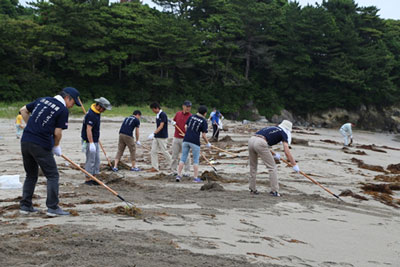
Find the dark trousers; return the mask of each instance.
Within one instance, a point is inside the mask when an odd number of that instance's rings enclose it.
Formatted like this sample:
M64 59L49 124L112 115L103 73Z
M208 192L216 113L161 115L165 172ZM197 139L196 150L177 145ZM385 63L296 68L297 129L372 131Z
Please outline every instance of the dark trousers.
M58 197L59 189L59 175L56 163L52 151L47 150L36 144L28 142L21 142L21 148L23 159L24 168L26 173L26 178L24 182L22 199L20 203L21 206L32 207L32 198L38 178L39 165L47 179L47 194L46 207L57 210L59 201Z
M219 134L219 130L218 125L214 124L212 125L213 127L213 137L217 142L218 140Z

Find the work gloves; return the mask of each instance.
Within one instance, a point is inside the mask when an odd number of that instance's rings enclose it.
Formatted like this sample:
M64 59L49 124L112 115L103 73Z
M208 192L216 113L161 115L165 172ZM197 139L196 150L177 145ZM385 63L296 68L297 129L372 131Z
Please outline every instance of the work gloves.
M90 143L89 145L89 149L90 153L92 153L96 152L96 147L94 143Z
M61 147L59 146L54 146L52 150L53 154L57 156L61 156L62 152L61 151Z
M280 160L281 157L279 153L275 153L274 157L276 160Z
M154 139L155 134L153 133L152 133L148 136L148 140L150 140Z
M300 172L299 166L296 164L297 165L293 166L293 170L298 173Z
M207 148L211 148L211 143L208 142L206 145Z
M176 124L176 122L172 120L171 123L172 126L175 126Z
M141 146L141 142L140 141L136 141L136 145Z

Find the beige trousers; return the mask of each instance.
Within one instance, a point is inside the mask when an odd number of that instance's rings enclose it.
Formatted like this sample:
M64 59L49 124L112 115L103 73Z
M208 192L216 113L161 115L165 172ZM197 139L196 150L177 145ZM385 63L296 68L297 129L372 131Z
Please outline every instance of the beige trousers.
M165 157L167 161L167 163L170 167L172 159L170 155L167 151L167 138L154 138L152 143L151 154L151 161L152 167L158 170L159 170L158 152L161 152Z
M250 164L250 170L249 189L256 190L256 177L258 162L258 156L259 156L267 168L269 172L270 184L272 191L279 191L279 186L277 176L277 169L276 164L273 157L271 153L267 142L263 138L252 136L248 142L249 158Z
M136 147L133 137L123 134L119 134L118 151L116 155L116 159L119 160L120 160L123 154L126 147L128 147L130 154L131 161L135 161Z
M180 153L182 152L182 148L183 138L175 138L174 136L172 146L172 159L171 168L172 172L177 172L177 168L180 160ZM184 170L187 174L190 171L190 155L186 161Z

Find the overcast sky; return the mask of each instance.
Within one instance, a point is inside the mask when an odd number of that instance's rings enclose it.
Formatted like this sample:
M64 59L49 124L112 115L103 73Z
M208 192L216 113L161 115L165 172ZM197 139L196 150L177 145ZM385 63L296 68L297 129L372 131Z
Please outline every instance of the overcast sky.
M356 3L360 6L370 6L372 5L377 7L380 11L379 13L380 17L387 19L389 18L392 19L400 19L400 0L356 0ZM315 5L316 2L320 3L323 1L321 0L296 0L303 6L304 6L308 4ZM147 3L151 6L155 6L154 5L151 0L142 0L143 3ZM20 0L21 5L22 4L32 1L33 0ZM120 0L109 0L113 2L119 1Z
M377 14L379 14L381 18L390 19L400 19L400 0L355 0L355 1L358 5L359 6L376 6L381 11ZM315 5L316 2L321 4L322 0L296 0L303 6L304 6L308 4Z

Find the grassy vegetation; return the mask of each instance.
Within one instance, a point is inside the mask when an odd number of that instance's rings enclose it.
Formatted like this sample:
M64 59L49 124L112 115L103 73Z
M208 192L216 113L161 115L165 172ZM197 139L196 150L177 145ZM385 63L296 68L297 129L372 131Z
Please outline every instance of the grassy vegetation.
M142 115L155 116L155 115L149 107L149 106L144 104L140 106L131 106L125 105L113 107L111 111L105 111L102 116L113 117L125 117L131 115L133 111L139 109L142 113ZM0 103L0 118L7 118L11 119L16 117L20 108L28 102ZM162 110L167 113L168 117L172 118L179 109L180 111L180 107L173 108L163 107L162 106ZM76 117L82 116L83 114L81 107L74 106L70 111L70 115ZM92 103L84 104L85 110L87 111Z

